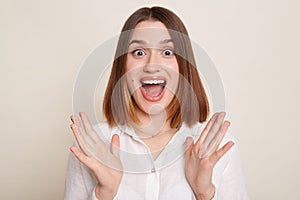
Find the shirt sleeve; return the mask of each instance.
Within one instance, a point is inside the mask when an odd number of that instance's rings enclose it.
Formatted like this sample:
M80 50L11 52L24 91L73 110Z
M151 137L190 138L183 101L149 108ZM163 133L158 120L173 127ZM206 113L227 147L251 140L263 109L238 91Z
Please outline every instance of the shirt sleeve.
M94 187L92 194L92 200L98 200L97 196L96 198L95 189L97 187Z
M244 174L242 168L240 157L237 145L236 143L227 153L228 161L222 173L220 183L216 189L216 193L214 198L212 199L215 200L249 200L249 199L246 188Z
M91 200L98 200L97 196L96 198L95 190L96 186L95 186L92 193L92 197ZM114 200L118 200L118 194L116 194L116 196L112 199Z
M96 179L90 170L85 166L71 153L70 153L68 161L66 177L65 183L65 187L64 200L88 200L92 199L92 193L95 186L97 182Z

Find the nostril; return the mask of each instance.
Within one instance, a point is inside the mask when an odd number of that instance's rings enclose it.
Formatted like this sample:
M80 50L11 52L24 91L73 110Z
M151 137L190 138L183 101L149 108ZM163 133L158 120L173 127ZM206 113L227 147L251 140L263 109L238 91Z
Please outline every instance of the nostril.
M161 67L162 69L161 65L155 64L147 64L149 65L145 65L143 68L143 71L146 72L151 72L149 73L153 72L157 72L161 71Z

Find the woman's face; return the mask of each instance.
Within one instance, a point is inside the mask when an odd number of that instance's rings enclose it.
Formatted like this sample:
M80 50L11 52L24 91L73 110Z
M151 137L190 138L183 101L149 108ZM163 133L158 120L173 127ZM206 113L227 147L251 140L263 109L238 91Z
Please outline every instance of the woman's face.
M126 78L129 89L138 107L138 112L153 115L163 112L172 100L177 89L179 77L179 68L176 57L174 53L174 44L168 31L164 24L158 21L142 21L137 25L133 31L129 44L125 69L126 69Z

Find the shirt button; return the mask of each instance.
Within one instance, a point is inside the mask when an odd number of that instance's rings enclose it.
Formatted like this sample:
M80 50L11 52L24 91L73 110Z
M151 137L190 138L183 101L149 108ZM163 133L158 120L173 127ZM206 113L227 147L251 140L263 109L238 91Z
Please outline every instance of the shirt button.
M157 171L155 170L157 169L153 168L151 169L151 173L153 173Z

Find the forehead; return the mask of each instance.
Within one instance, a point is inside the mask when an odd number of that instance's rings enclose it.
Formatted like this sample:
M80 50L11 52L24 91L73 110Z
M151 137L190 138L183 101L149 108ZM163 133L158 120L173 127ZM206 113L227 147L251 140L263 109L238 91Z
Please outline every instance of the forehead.
M171 37L168 30L164 24L162 22L158 21L143 21L139 23L138 23L134 29L133 30L130 41L137 40L145 41L146 43L151 44L157 44L165 40L171 39Z

